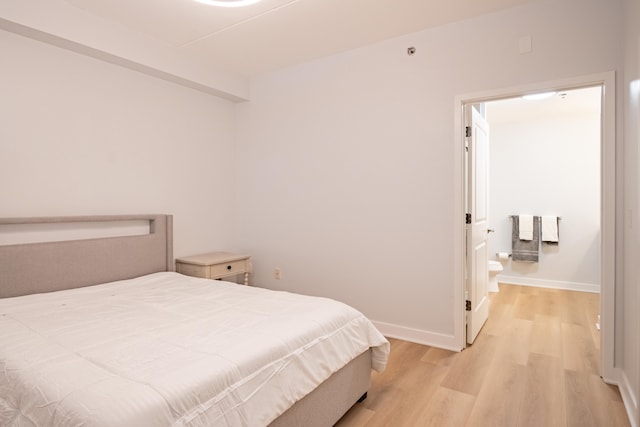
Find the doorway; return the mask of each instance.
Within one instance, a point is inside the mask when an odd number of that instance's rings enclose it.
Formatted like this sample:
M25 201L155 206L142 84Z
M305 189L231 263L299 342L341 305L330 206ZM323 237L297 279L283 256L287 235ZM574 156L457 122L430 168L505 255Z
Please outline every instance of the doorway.
M533 99L520 97L483 103L484 117L490 130L488 197L488 227L493 230L488 239L489 260L499 261L502 270L497 277L509 284L600 293L600 166L601 86L538 94ZM551 225L556 225L558 233L552 237L543 232L535 256L539 262L520 262L504 256L511 253L513 217L519 214L536 214L538 225L542 215L555 215L558 219Z
M465 113L470 105L518 97L529 93L550 92L559 92L588 87L597 87L602 88L601 107L600 170L600 237L599 246L600 282L601 286L600 301L601 325L600 346L601 374L605 381L615 381L614 356L614 293L615 261L614 251L615 215L615 141L614 125L615 119L614 98L615 76L612 72L565 80L460 96L456 98L456 143L455 147L456 177L455 185L461 195L456 207L456 212L460 212L461 224L456 225L455 238L457 269L455 273L456 281L456 300L461 302L456 309L456 340L464 349L466 338L469 288L467 287L470 279L467 269L466 238L467 203L465 196L466 147L468 143L465 134L466 128L471 124L469 114ZM482 298L482 295L474 295L474 298ZM478 329L477 323L473 328Z

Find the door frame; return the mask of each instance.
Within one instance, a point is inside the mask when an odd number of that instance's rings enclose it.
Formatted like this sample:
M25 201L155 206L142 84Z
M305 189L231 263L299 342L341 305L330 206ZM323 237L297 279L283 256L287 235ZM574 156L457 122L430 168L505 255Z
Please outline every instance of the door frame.
M601 186L600 208L601 212L600 262L601 272L600 312L601 316L600 345L600 374L607 383L618 383L619 373L615 366L615 327L616 227L616 113L615 109L616 99L615 71L600 73L559 80L542 82L506 88L459 95L455 97L454 126L454 191L457 196L454 201L454 216L460 220L454 222L454 302L454 339L457 347L464 349L466 344L464 295L465 281L465 253L464 154L464 105L517 97L530 93L549 91L558 91L598 86L602 86L601 138L600 142L601 152L600 164Z

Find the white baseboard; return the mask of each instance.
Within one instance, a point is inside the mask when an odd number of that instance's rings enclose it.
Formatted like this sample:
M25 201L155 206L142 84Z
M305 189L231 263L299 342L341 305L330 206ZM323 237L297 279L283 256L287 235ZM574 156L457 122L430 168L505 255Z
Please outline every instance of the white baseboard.
M374 325L384 336L420 344L458 352L462 350L456 343L455 336L442 334L421 330L391 324L382 322L372 321Z
M574 282L558 281L523 277L517 276L509 276L501 274L497 274L497 279L499 283L512 284L516 285L538 287L556 289L568 290L595 293L600 293L601 289L599 285Z
M640 421L638 418L640 412L639 410L637 397L633 391L633 389L630 384L628 378L623 371L620 376L620 380L618 385L629 420L632 427L640 427Z

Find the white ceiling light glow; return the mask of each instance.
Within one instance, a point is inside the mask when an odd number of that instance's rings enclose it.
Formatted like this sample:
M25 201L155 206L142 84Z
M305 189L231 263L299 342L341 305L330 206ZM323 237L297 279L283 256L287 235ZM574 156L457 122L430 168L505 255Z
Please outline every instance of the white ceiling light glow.
M528 94L521 97L524 99L527 100L541 100L549 98L555 95L557 93L555 92L543 92L541 93Z
M227 7L237 7L248 6L257 3L262 0L194 0L201 3L214 6Z

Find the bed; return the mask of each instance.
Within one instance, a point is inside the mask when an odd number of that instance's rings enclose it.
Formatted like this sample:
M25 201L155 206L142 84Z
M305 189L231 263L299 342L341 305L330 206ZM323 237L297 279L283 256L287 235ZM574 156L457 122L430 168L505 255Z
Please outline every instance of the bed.
M354 404L366 396L372 370L384 370L390 345L361 313L336 301L189 277L173 272L172 218L169 214L124 216L0 219L0 227L42 224L148 222L148 232L134 235L0 245L0 425L5 426L171 426L331 426Z

